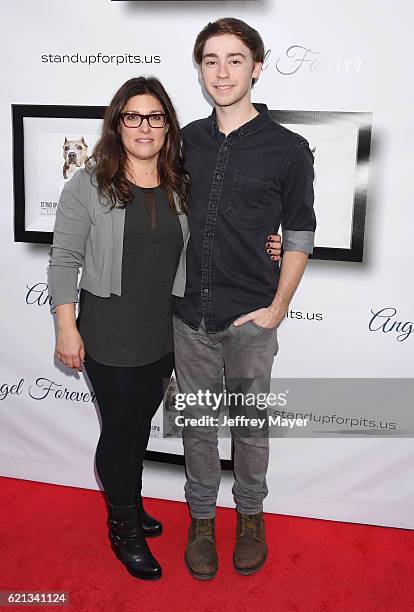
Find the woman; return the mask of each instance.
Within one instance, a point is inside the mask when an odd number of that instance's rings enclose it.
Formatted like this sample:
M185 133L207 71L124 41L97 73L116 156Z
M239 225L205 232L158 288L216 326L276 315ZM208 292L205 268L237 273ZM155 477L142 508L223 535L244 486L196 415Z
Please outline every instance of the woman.
M152 418L163 397L163 381L168 381L174 365L172 327L173 289L175 295L183 295L185 279L179 260L188 236L185 212L188 190L188 180L182 166L179 127L175 111L166 91L157 79L140 77L127 81L115 95L106 112L101 137L86 168L79 170L63 190L58 207L49 271L52 297L57 319L56 355L61 362L80 371L83 362L97 398L102 422L102 429L96 452L96 467L108 501L110 538L114 551L133 576L144 579L161 578L161 567L149 550L144 536L158 536L162 530L161 523L147 515L142 507L141 488L142 464L149 437ZM80 314L76 323L75 311L77 276L80 265L83 269L80 285Z
M183 296L185 288L185 250L189 236L186 214L189 186L182 162L179 126L174 108L164 88L156 78L139 77L126 81L114 96L105 114L102 134L85 169L79 170L63 189L58 208L49 271L49 280L57 321L56 357L66 365L81 372L83 363L97 398L103 428L96 449L96 467L107 497L109 518L109 536L115 553L131 574L138 578L152 580L161 578L162 568L150 552L145 537L161 535L163 525L144 511L141 497L142 467L151 427L151 420L163 397L164 383L168 381L174 366L172 324L173 295ZM75 314L78 272L81 266L80 311L77 321ZM268 252L278 259L279 245L271 241Z

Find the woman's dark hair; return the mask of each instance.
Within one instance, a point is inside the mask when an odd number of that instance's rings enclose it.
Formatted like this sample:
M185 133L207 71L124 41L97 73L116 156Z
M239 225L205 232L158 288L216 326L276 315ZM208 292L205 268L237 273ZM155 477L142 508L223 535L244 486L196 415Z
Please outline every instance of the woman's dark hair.
M141 76L137 78L133 78L124 83L115 94L105 113L101 136L94 148L92 154L87 163L87 169L93 171L98 185L98 192L113 206L125 206L132 200L132 187L125 174L125 167L127 156L123 146L119 130L120 115L130 98L137 95L148 94L155 96L159 101L167 117L168 131L157 161L157 166L160 183L166 190L171 211L176 212L176 208L173 196L173 191L178 195L181 211L186 212L189 188L189 180L184 170L182 156L180 130L176 113L170 98L158 78Z
M243 21L235 18L222 18L216 21L208 23L198 35L194 46L193 53L194 59L197 64L201 65L204 51L204 47L208 39L213 36L225 34L231 34L235 36L249 48L252 54L254 62L258 62L263 63L265 54L264 45L263 41L259 33L253 28ZM252 84L256 83L256 79L252 79Z

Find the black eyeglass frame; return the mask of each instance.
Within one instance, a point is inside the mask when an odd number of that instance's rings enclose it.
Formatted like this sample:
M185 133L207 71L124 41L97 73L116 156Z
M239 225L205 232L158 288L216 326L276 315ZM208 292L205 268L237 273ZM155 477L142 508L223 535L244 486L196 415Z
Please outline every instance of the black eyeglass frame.
M137 112L133 112L125 112L120 114L120 118L122 122L125 127L133 129L138 128L142 125L145 118L148 124L151 128L157 129L165 127L168 121L167 113L158 113L142 114ZM125 116L133 114L140 117L141 120L139 124L135 126L126 125L125 120ZM164 124L155 126L151 125L150 121L150 117L154 117L152 116L163 117L164 119Z

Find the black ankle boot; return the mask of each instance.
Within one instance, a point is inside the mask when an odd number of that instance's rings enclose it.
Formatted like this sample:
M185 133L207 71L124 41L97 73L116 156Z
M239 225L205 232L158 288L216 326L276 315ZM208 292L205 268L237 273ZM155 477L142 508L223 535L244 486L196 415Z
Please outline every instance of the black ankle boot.
M144 537L156 537L162 534L163 529L162 525L163 524L156 519L152 517L144 510L143 506L142 497L139 495L137 495L136 501L139 511L141 515L141 521L143 533Z
M146 580L156 580L161 578L162 572L161 567L151 553L146 542L141 525L141 519L140 514L136 506L115 506L108 504L109 516L108 520L109 528L109 537L114 551L119 560L125 565L129 573L135 577Z

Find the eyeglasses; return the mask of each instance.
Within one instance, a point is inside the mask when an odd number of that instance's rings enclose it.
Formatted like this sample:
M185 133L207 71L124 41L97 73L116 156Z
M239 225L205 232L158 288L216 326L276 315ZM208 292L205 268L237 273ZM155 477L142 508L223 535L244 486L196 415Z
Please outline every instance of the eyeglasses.
M151 128L164 128L167 122L167 118L166 114L162 113L157 113L146 115L134 112L126 112L119 115L125 127L130 128L136 128L140 127L145 118Z

